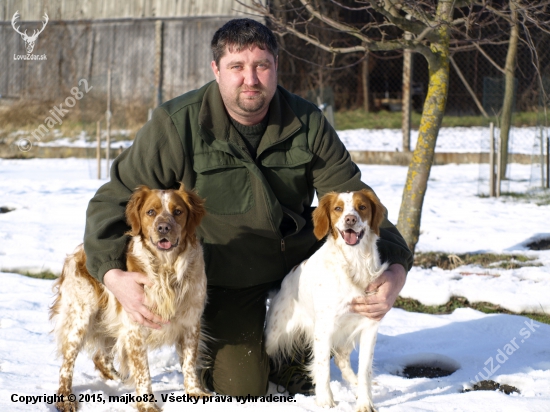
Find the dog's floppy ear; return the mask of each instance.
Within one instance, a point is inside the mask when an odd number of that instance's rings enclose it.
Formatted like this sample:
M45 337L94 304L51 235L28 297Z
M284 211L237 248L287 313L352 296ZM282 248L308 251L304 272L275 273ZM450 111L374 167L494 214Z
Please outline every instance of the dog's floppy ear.
M319 202L319 204L312 214L314 226L314 234L319 241L324 238L330 230L331 222L330 216L332 205L338 194L334 192L330 192L322 197Z
M362 189L361 192L367 199L371 206L371 217L369 221L369 225L372 231L378 236L380 236L380 226L386 214L386 208L382 204L379 199L373 191L365 189Z
M126 215L127 223L130 225L131 229L127 234L131 236L136 236L140 234L141 230L141 222L140 213L143 203L147 196L150 192L150 190L147 186L141 185L136 188L131 197L126 207Z
M197 194L193 191L189 191L185 190L184 184L182 182L177 192L184 201L188 207L188 216L186 225L186 229L187 233L194 233L196 228L199 226L202 220L206 213L206 210L204 204L204 200Z

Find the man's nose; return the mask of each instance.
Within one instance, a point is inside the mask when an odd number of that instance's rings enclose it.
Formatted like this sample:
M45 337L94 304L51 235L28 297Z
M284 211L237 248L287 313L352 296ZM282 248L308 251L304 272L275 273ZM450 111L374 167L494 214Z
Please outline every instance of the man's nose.
M245 84L250 86L255 85L258 83L258 78L257 73L255 68L248 68L245 70L244 77L244 82Z

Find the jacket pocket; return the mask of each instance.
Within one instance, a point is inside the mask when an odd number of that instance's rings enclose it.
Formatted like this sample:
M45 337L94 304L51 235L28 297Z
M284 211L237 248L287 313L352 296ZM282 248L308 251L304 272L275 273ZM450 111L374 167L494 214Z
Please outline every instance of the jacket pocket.
M223 152L209 152L211 153L195 154L193 167L197 175L195 189L201 197L205 198L205 206L208 212L213 214L222 215L243 214L250 210L254 203L249 172L245 166L237 159Z

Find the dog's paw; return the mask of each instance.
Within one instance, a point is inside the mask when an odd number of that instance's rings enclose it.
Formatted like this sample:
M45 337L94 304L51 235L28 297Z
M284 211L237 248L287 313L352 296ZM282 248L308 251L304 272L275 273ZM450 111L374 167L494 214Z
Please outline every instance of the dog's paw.
M376 408L374 406L371 402L366 402L368 403L359 403L356 405L355 412L377 412Z
M140 412L161 412L161 409L160 409L156 406L150 403L137 403L137 410Z
M331 393L316 393L316 403L319 407L328 408L332 408L336 406L335 401L334 403L333 397Z
M72 402L68 400L64 399L64 401L62 402L56 402L55 407L56 405L56 409L60 412L76 412L77 408L77 403L76 401Z

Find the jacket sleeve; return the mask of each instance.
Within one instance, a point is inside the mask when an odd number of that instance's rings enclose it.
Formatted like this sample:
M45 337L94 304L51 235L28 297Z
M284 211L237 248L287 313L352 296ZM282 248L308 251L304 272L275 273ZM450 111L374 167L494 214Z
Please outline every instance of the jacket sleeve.
M312 146L314 156L311 171L313 184L319 198L331 191L342 192L360 190L364 188L373 190L361 180L361 173L358 167L351 159L350 155L332 127L322 115L319 130L314 139ZM399 263L409 272L413 263L413 256L405 241L395 226L388 220L386 216L381 226L381 235L377 245L383 262L389 262L390 264Z
M86 215L86 225L84 239L84 247L87 258L86 265L89 273L101 282L105 273L112 268L125 269L125 251L128 238L125 234L129 229L125 216L125 207L134 189L143 184L154 189L166 189L176 187L183 174L184 156L182 144L172 120L162 108L157 108L153 113L152 119L138 132L133 145L116 158L111 167L110 181L99 188L89 203Z

